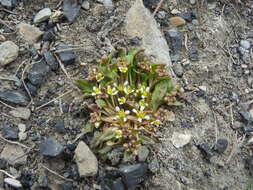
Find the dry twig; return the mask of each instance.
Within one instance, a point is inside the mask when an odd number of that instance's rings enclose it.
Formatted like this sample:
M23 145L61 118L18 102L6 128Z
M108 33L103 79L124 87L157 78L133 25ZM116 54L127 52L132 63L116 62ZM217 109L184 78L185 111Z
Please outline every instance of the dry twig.
M42 167L51 173L66 181L70 181L73 182L73 180L72 179L68 179L64 177L56 172L48 168L42 164L41 165Z
M160 1L157 6L155 10L152 15L154 17L155 16L157 12L160 8L162 5L164 1L165 0L160 0Z
M29 149L31 148L27 146L18 142L9 140L5 138L0 135L0 139L1 139L8 143L18 145L24 148Z

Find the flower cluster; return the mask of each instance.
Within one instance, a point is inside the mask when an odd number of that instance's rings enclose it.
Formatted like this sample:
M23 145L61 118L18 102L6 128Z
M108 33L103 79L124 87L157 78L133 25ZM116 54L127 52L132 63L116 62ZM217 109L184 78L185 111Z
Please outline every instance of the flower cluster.
M157 138L156 132L158 128L162 123L161 111L156 112L161 109L162 104L173 105L177 104L176 98L179 94L178 89L173 86L170 76L164 71L164 66L160 65L151 64L143 54L143 50L133 50L127 54L122 50L115 52L106 57L105 55L98 61L99 65L95 68L91 70L87 79L77 81L77 85L84 93L84 97L93 97L99 110L90 114L90 123L98 130L92 142L93 148L97 149L99 153L104 154L117 146L124 146L125 152L137 154L139 147L145 143L145 137Z

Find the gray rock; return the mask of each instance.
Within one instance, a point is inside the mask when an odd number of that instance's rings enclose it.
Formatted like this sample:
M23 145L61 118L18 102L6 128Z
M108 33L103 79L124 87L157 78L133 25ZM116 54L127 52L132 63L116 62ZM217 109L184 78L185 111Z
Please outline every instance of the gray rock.
M17 0L0 0L0 3L2 6L7 8L10 9L14 8L17 4Z
M144 162L147 158L149 154L149 149L145 146L143 146L139 148L138 153L138 159L140 162Z
M173 54L175 54L182 49L182 45L183 37L182 33L177 31L178 30L172 29L166 32L165 33L165 37L171 49Z
M5 125L2 129L2 136L7 139L12 140L17 140L18 138L18 133L16 129L15 128L8 125Z
M196 0L190 0L190 4L194 5L195 3L196 5Z
M142 0L136 0L133 6L131 7L126 16L126 30L128 35L132 38L136 37L137 36L142 39L142 48L144 48L146 53L149 55L153 56L155 59L154 63L161 63L166 64L169 68L171 67L171 63L169 51L166 41L158 28L157 24L155 20L148 9L147 10L143 4ZM172 70L171 72L172 76L174 74Z
M25 95L17 91L13 90L7 90L3 91L0 91L0 100L5 101L11 103L22 105L24 105L28 104L29 98Z
M55 123L54 127L55 127L56 132L63 134L66 133L65 125L64 120L57 120Z
M18 56L19 52L19 48L14 42L10 41L6 41L2 43L1 42L0 49L0 66L4 66L14 61Z
M62 50L64 51L57 53L57 54L64 65L69 65L74 63L76 58L76 55L73 50L65 51L64 50L66 49L70 49L71 47L66 44L62 43L58 44L60 45L57 45L56 49L58 50Z
M198 61L199 59L198 55L198 51L196 47L191 47L188 52L189 59L192 61Z
M182 77L184 73L183 68L181 65L181 64L178 63L173 65L173 69L175 73L178 77Z
M41 10L35 15L33 22L36 23L34 24L38 23L48 20L52 14L52 12L50 8L45 8Z
M19 34L23 39L31 45L32 45L38 41L39 39L43 34L43 32L38 28L34 26L28 24L22 23L20 24L18 24L17 27Z
M160 11L157 13L157 17L160 19L165 19L167 14L165 11Z
M33 65L29 73L28 74L28 78L30 82L34 85L38 85L38 86L45 82L46 78L46 76L50 70L50 67L46 64L44 60L39 61L41 62L37 62L34 64Z
M65 18L66 18L68 22L73 23L76 18L79 14L79 12L81 8L81 4L79 4L79 2L75 0L64 0L63 3L63 14Z
M245 49L249 49L251 45L249 41L247 40L241 40L240 42L240 46Z
M25 132L20 132L18 133L19 141L23 141L27 139L27 133Z
M26 130L26 125L21 123L19 125L18 123L18 128L20 132L25 132Z
M17 165L22 165L26 164L27 159L27 155L24 155L25 152L23 150L20 146L10 144L6 144L2 152L1 153L0 158L5 159L9 164L14 166Z
M63 152L64 148L60 143L53 138L51 138L51 137L47 139L42 142L41 141L40 148L40 153L44 156L51 157L55 157L59 156Z
M26 120L28 120L30 117L31 113L30 109L23 107L17 107L19 108L14 109L9 112L11 116L12 115L13 117L20 118Z
M190 142L192 137L191 134L184 134L176 132L174 132L171 139L172 143L176 148L180 148L186 145Z
M44 55L45 60L47 64L51 69L52 71L56 71L59 67L59 65L56 59L53 54L53 52L52 54L49 50L48 52L45 52Z
M9 185L15 188L22 188L22 186L21 182L15 179L11 178L4 178L4 182Z
M98 162L96 157L89 148L84 142L80 141L75 151L75 160L77 164L80 177L94 176L97 174L98 170Z
M214 147L215 148L213 149L219 153L221 153L225 152L226 148L227 150L228 144L229 144L227 139L218 139L217 142Z
M114 8L112 0L103 0L104 7L108 10L112 10Z
M89 10L90 8L90 4L88 0L85 0L82 4L82 8L86 10Z

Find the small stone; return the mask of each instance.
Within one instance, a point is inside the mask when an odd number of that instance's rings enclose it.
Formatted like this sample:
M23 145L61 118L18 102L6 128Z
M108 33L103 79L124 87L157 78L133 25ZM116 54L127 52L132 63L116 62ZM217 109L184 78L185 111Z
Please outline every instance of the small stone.
M0 35L0 41L5 41L6 39L4 35Z
M213 153L209 146L207 145L209 144L203 143L197 146L198 148L206 159L209 160L210 160L210 159L213 155Z
M193 19L192 22L193 25L199 25L199 21L197 19Z
M3 137L9 140L17 140L18 138L18 133L16 129L8 125L5 125L2 129L2 133Z
M35 86L29 82L26 83L28 90L29 88L29 90L31 94L31 96L36 96L37 94L37 90L38 90L36 86Z
M14 42L10 41L6 41L2 43L1 42L0 49L0 66L4 66L14 61L18 56L19 52L19 48Z
M113 0L103 0L104 7L108 10L112 10L114 7L112 1Z
M26 130L26 125L21 123L19 125L18 123L18 128L20 132L25 132Z
M147 158L149 154L149 149L145 146L141 146L138 151L138 159L140 162L144 162Z
M179 14L180 17L184 19L184 20L188 22L192 22L193 17L192 12L188 11L189 12L183 12Z
M173 69L175 73L178 77L182 77L184 73L183 68L181 65L182 64L174 64L173 67Z
M39 186L44 188L48 187L48 176L47 176L43 174L44 175L40 175L38 179Z
M173 54L175 54L182 49L183 36L182 33L177 31L178 30L172 29L166 32L165 33L165 37L171 49Z
M56 36L55 38L55 34L53 30L49 30L45 32L44 33L42 39L44 41L50 41L50 42L55 40Z
M46 64L44 60L39 61L41 62L36 62L32 67L28 74L28 78L30 82L34 85L38 86L45 82L46 80L46 76L49 72L50 71L50 67Z
M0 169L6 169L7 167L7 161L5 159L1 158L0 159ZM1 186L0 185L0 187L1 187Z
M245 164L246 168L248 168L251 175L252 177L253 175L253 155L249 156L246 160L245 158Z
M171 139L172 143L176 148L180 148L186 145L191 141L191 136L192 138L191 134L184 134L176 132L174 132Z
M176 15L176 14L180 14L181 12L177 9L173 9L171 12L171 14Z
M27 133L23 132L20 132L18 133L19 141L23 141L27 139Z
M252 115L248 112L240 111L239 113L243 121L247 123L252 121L253 119L253 117L250 116Z
M84 0L84 2L82 4L82 8L85 10L89 10L90 8L90 4L88 0Z
M52 14L52 12L50 8L45 8L41 10L35 15L35 16L33 21L35 24L48 20Z
M207 9L210 10L217 8L216 7L217 2L215 1L213 2L208 2L207 5Z
M23 39L27 42L32 45L37 42L42 35L43 35L43 32L38 28L34 26L28 24L22 23L17 25L17 30L18 28L19 33Z
M15 104L24 105L28 104L29 98L23 94L17 91L13 90L7 90L3 91L0 91L0 100Z
M198 61L199 59L198 55L198 51L196 47L191 47L188 52L189 59L192 61Z
M64 65L70 65L74 63L76 58L76 56L73 50L63 51L66 49L70 49L70 48L67 44L61 43L55 48L58 50L62 50L62 52L58 53L57 54Z
M59 65L54 55L49 51L47 52L45 52L44 55L45 60L47 64L50 68L53 72L54 71L58 70L59 66Z
M56 157L58 156L63 152L64 148L60 143L53 138L49 137L51 138L48 138L42 142L41 141L40 148L40 152L43 156L52 157Z
M17 0L0 0L0 4L4 7L8 8L6 9L11 9L15 7L17 4Z
M22 188L22 183L21 185L20 181L17 180L12 178L6 178L5 177L4 182L11 186L15 188Z
M253 128L252 127L246 126L247 127L243 127L243 132L247 135L251 135L252 131L253 133Z
M79 12L81 8L81 4L79 4L79 2L75 0L64 0L63 3L63 14L65 18L66 18L68 22L73 23L76 18L79 14Z
M176 55L171 55L171 59L172 63L175 63L181 60L181 56L178 54L174 54Z
M63 134L66 133L65 125L64 120L59 120L57 121L56 121L54 126L56 131L59 133Z
M218 152L218 153L222 153L225 152L226 148L227 150L228 144L228 140L226 139L218 139L217 142L214 147L214 150Z
M185 25L186 23L186 22L182 17L176 16L174 17L169 18L170 23L176 26L176 27Z
M251 45L249 41L247 40L241 40L240 42L240 46L245 49L249 49Z
M206 92L207 92L207 87L205 86L199 86L198 88L203 91Z
M26 164L27 158L27 156L23 150L20 146L10 144L6 144L2 152L1 153L0 157L1 159L5 159L9 164L13 166L18 165L22 165Z
M86 144L82 141L81 140L75 150L75 160L77 164L80 177L94 176L97 174L98 170L98 162L96 157Z
M122 178L123 182L128 188L132 188L134 187L143 181L144 181L144 177L146 176L148 168L147 164L136 164L134 165L129 165L120 167L119 171Z
M160 11L157 13L157 17L160 19L165 19L167 14L165 11Z
M149 170L154 174L159 172L160 166L158 161L156 157L153 159L152 159L148 165Z
M10 113L13 117L20 118L26 120L28 120L30 117L31 113L30 109L23 107L18 107L18 108L11 110Z
M196 4L196 0L190 0L190 4L195 5Z
M117 178L114 182L113 180L112 187L112 189L110 190L125 190L125 188L121 178Z

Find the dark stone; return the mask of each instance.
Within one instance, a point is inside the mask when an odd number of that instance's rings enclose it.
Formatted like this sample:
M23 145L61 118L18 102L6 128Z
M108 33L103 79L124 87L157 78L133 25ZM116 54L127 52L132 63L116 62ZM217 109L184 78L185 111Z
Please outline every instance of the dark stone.
M193 18L194 20L195 18L191 11L187 11L189 12L183 12L178 15L179 16L186 20L188 22L192 22Z
M18 132L15 128L8 125L5 125L2 129L2 134L4 138L11 140L17 140L18 138Z
M4 91L0 91L0 100L15 104L23 105L27 105L29 101L29 97L25 95L24 94L14 90L6 90Z
M56 121L54 126L56 131L56 132L60 133L64 134L62 133L66 133L65 125L64 120L59 120L57 121Z
M189 59L192 61L198 61L199 59L198 55L198 51L196 47L191 47L188 52Z
M181 56L178 54L174 54L176 55L171 55L171 59L172 63L177 62L181 60Z
M222 153L225 152L226 148L227 150L228 144L228 140L226 139L218 139L217 142L214 147L214 150L218 152L218 153Z
M79 0L64 0L63 3L63 14L65 18L66 18L68 22L73 23L75 19L79 14L79 12L81 8L81 3L79 3Z
M8 8L6 9L11 9L15 7L17 4L17 0L0 0L0 4L4 7Z
M182 42L183 38L182 33L172 29L173 30L170 30L166 32L165 33L165 37L171 49L172 53L173 54L177 54L182 48Z
M20 181L23 187L23 189L32 189L30 188L34 183L34 176L31 172L27 171L23 171L21 174Z
M44 41L50 41L50 42L55 40L55 35L53 31L54 30L49 30L45 32L44 33L42 39Z
M146 5L144 6L152 10L155 9L159 1L160 0L143 0L143 4Z
M7 167L7 161L5 159L1 158L0 159L0 169L6 169Z
M41 100L37 101L34 105L35 106L40 106L48 102L50 100ZM54 106L55 105L54 102L52 102L46 105L45 106L45 107Z
M40 187L46 188L48 185L48 177L46 175L43 175L39 176L38 182Z
M122 179L120 178L118 178L114 181L113 181L112 185L111 190L125 190L124 184L122 183Z
M34 85L38 86L45 82L47 74L49 73L50 69L50 67L46 64L44 59L39 62L34 63L29 73L28 74L28 78L30 82Z
M32 48L28 49L29 54L32 56L33 60L37 61L39 61L37 60L41 58L38 53L36 49L35 48Z
M247 123L253 121L253 119L250 113L248 112L240 111L239 113L243 121Z
M205 159L210 160L210 159L213 155L213 153L208 144L204 143L201 144L197 146L199 150L200 150L203 155Z
M175 73L178 77L182 77L184 73L183 68L181 65L182 64L177 63L179 64L174 64L173 67L173 69Z
M72 183L71 182L67 182L63 184L62 184L60 189L63 190L70 190L74 189L74 187Z
M75 180L77 180L79 178L79 174L77 165L76 164L72 164L72 166L71 164L68 170L69 176L69 177Z
M68 104L64 104L62 107L62 110L64 113L68 113L69 111L69 105Z
M243 127L243 131L246 135L250 135L253 131L253 128L250 126L245 126L247 127Z
M249 171L251 176L253 176L253 155L249 156L245 161L245 166Z
M134 165L129 165L120 167L120 174L122 178L123 183L129 188L135 187L137 185L143 181L144 181L144 177L146 176L148 167L147 164L136 164Z
M32 84L29 82L27 82L26 85L31 95L32 96L36 96L37 94L37 87Z
M52 157L56 157L60 155L64 150L64 147L57 141L53 138L51 138L51 137L47 139L42 142L41 141L40 148L40 152L43 156Z
M53 72L54 71L58 70L59 66L59 65L56 58L55 57L52 52L48 51L44 53L44 57L47 64L50 68Z
M57 53L57 54L64 65L69 65L74 63L76 58L76 55L73 50L68 50L70 51L65 51ZM72 48L67 45L68 44L61 43L55 48L58 50L62 50L69 49Z
M141 40L143 40L139 37L137 36L135 37L130 39L130 44L136 46L140 46L141 44Z

